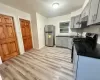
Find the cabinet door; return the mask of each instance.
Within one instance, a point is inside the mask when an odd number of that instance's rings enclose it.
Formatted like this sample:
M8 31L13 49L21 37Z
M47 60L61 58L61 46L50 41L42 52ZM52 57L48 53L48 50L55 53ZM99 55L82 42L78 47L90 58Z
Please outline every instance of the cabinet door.
M90 4L90 2L89 2L83 11L81 15L81 19L87 16L89 16Z
M75 17L74 28L80 28L80 24L77 23L80 22L80 15L79 15Z
M99 5L99 0L91 0L90 9L88 22L88 25L94 24L96 22L98 9Z
M71 24L70 28L74 28L74 25L75 17L72 17L71 20Z
M72 49L72 38L68 38L68 48L71 49Z
M76 80L100 80L100 60L98 59L92 58L81 56L79 56L78 67L77 72L77 76Z
M62 47L68 48L68 37L63 37L62 40Z
M56 46L61 47L68 48L68 37L56 37Z
M62 40L61 39L63 38L59 37L56 37L56 46L62 46Z
M96 23L100 22L100 1L99 3L98 13L97 16Z

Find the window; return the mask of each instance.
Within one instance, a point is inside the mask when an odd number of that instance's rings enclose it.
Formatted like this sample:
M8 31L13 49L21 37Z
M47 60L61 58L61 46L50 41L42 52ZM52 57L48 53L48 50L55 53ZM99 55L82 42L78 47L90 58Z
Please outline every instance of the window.
M61 22L60 25L60 33L68 33L69 31L69 22Z

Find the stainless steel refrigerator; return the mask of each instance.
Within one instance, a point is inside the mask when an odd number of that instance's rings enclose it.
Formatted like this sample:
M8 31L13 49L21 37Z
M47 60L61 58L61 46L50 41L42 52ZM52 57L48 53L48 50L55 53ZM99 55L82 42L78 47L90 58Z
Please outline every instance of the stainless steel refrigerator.
M44 30L45 32L45 45L49 47L53 47L55 44L55 26L51 25L46 25Z

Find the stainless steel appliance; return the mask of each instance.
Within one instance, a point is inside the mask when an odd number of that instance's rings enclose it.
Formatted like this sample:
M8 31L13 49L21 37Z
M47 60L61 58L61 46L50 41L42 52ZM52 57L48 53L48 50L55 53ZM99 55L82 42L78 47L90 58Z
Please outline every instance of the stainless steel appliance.
M44 30L45 32L45 45L49 47L53 47L55 44L55 26L51 25L46 25Z
M73 55L74 55L73 51L75 43L76 43L80 46L82 46L77 50L80 52L82 53L80 54L85 53L90 53L90 51L95 49L97 46L98 34L91 33L87 33L86 36L86 38L73 38L73 44L72 49L71 60L73 63ZM91 55L94 56L92 54L88 54L86 55L91 56Z

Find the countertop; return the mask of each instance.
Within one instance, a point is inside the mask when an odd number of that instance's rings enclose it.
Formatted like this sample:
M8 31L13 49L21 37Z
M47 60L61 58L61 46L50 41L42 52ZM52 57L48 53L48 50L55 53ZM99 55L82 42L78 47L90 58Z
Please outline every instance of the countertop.
M72 35L58 35L55 37L68 37L73 38L78 36Z
M100 59L100 44L97 44L95 49L92 49L91 46L84 42L74 42L77 53L77 55L86 56L87 57L96 58Z

